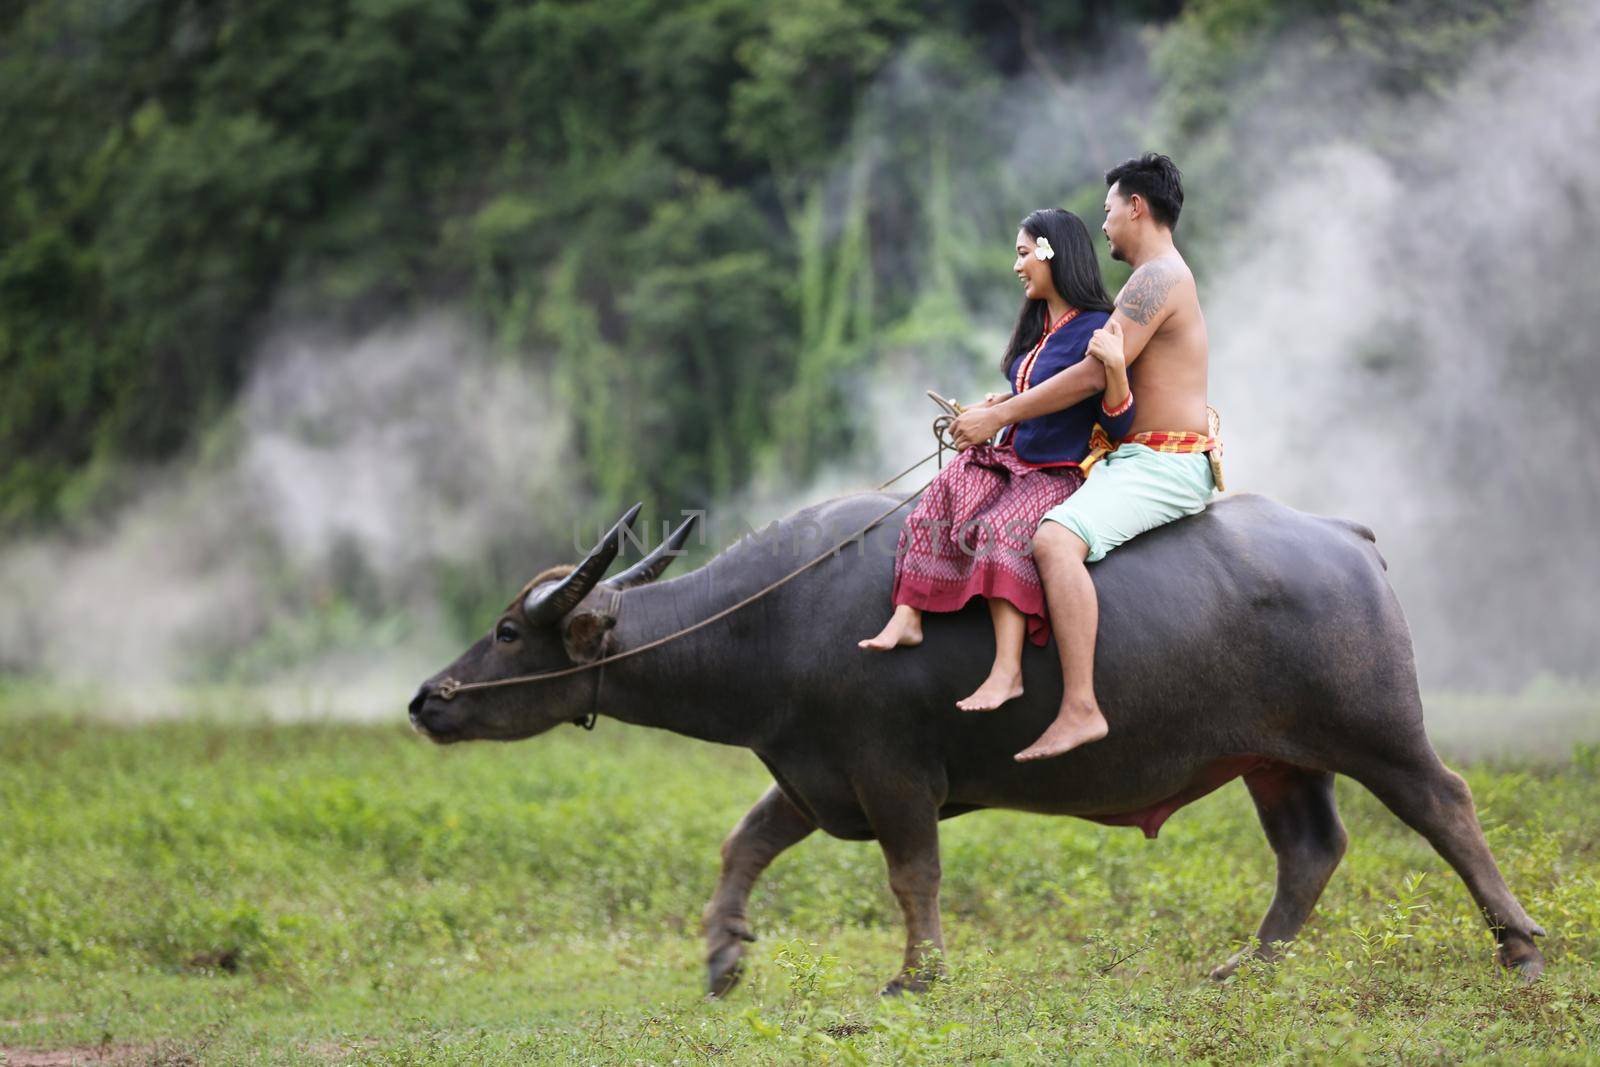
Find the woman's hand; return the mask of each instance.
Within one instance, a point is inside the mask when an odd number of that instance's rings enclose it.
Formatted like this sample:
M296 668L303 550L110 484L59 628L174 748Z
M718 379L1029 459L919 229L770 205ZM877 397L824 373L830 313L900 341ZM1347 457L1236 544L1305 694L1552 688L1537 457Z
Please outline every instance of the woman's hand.
M958 451L963 451L971 446L986 443L1005 425L1004 419L994 411L994 405L986 404L969 408L960 415L949 428Z
M1125 370L1126 363L1125 359L1121 326L1113 319L1108 319L1105 325L1093 333L1087 347L1088 354L1100 362L1109 374Z
M1009 398L1010 394L991 393L986 394L984 400L965 405L964 410L990 407L1003 401Z

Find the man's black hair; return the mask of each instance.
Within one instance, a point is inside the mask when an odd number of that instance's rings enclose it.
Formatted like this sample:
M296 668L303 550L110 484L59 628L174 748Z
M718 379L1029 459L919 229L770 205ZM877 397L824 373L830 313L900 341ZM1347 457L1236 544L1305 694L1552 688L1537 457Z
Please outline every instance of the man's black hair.
M1105 175L1107 186L1117 185L1121 196L1126 199L1135 194L1140 195L1149 207L1152 219L1170 230L1176 228L1184 198L1180 170L1168 156L1156 153L1147 153L1141 157L1129 160L1107 171Z

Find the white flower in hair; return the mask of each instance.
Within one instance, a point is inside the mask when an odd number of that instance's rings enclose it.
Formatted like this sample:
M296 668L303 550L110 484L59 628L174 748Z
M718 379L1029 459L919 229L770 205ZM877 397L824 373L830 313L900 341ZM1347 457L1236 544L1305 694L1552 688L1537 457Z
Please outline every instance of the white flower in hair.
M1045 261L1052 259L1055 254L1048 238L1042 236L1037 239L1034 255L1040 260Z

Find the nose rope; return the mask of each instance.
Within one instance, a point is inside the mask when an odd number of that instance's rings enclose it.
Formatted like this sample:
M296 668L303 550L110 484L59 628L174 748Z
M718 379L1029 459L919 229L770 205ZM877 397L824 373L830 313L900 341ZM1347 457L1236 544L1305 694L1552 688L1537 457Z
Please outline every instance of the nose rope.
M845 546L857 540L922 494L934 480L930 480L898 503L878 515L857 531L828 550L747 597L691 625L632 648L589 662L555 670L476 682L461 682L449 676L441 680L434 693L446 703L462 692L515 686L569 676L590 670L602 670L606 664L632 657L662 646L712 624L759 600L823 561L833 556ZM955 444L948 439L951 416L940 416L932 425L939 447L878 486L872 491L881 491L937 456L942 467L943 452ZM600 685L597 677L595 705L587 715L573 722L592 730L598 707ZM620 596L613 603L620 604Z
M592 703L587 714L572 720L573 725L580 726L584 729L592 731L598 718L603 684L605 659L603 656L598 662L595 673L596 679ZM613 620L613 630L621 612L622 598L621 591L613 589L609 593L609 598L605 613ZM612 640L611 633L608 632L603 639L607 644Z

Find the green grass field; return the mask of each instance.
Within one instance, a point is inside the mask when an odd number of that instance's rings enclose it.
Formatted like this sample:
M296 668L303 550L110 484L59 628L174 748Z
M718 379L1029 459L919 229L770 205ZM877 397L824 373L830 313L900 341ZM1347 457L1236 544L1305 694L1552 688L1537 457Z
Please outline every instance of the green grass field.
M0 744L0 1045L13 1063L59 1062L106 1052L132 1062L619 1063L1036 1063L1182 1060L1600 1062L1600 750L1585 745L1537 765L1475 764L1467 770L1490 841L1513 888L1546 929L1547 978L1524 988L1491 965L1491 942L1459 881L1428 847L1353 783L1339 784L1351 848L1305 936L1281 965L1249 967L1222 986L1202 977L1253 930L1270 897L1274 865L1242 785L1234 784L1180 813L1149 843L1133 830L1009 813L977 813L944 824L944 897L951 977L926 997L884 1002L874 994L897 966L902 931L876 846L813 838L780 859L754 894L750 915L758 933L744 984L724 1003L703 1002L698 914L714 882L720 838L767 783L754 756L604 722L594 734L566 728L532 742L437 749L395 725L168 723L115 727L94 719L31 712L11 699Z

